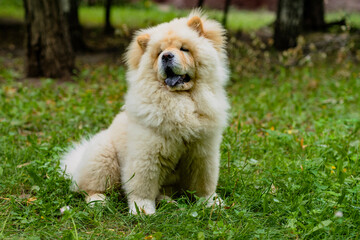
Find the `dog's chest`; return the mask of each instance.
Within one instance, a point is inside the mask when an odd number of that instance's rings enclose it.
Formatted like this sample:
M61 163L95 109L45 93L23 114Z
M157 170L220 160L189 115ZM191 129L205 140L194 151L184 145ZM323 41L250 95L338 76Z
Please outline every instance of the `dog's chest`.
M210 119L206 112L200 108L198 103L194 100L190 94L180 94L168 99L168 101L161 101L161 113L160 115L162 120L159 130L163 132L164 135L168 135L177 136L185 141L189 142L193 140L200 134L204 127ZM203 101L203 103L207 101Z
M187 141L183 139L174 139L164 138L164 143L162 147L159 152L159 162L162 167L167 168L172 171L175 170L180 161L185 157L191 152L191 144Z
M177 181L180 166L189 165L191 160L190 154L191 152L191 144L184 140L179 142L175 141L167 141L167 147L164 147L159 153L159 163L161 170L160 178L163 183L167 185L174 183Z

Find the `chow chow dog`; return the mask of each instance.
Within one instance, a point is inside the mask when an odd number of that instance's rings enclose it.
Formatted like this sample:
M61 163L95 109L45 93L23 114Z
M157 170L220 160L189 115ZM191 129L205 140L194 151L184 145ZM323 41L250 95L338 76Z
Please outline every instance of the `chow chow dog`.
M105 201L104 191L110 187L120 183L127 196L130 213L136 214L139 210L147 215L155 213L156 200L165 198L176 191L193 191L197 196L206 198L209 205L220 204L221 200L215 192L219 175L220 146L223 131L227 124L227 113L229 106L224 86L228 79L228 63L225 48L226 42L225 31L219 23L208 18L198 11L193 11L188 17L180 18L153 27L138 31L128 49L125 57L128 70L126 75L128 88L123 109L115 118L109 128L100 132L88 140L84 140L68 151L61 161L62 168L74 181L73 189L87 192L86 202Z

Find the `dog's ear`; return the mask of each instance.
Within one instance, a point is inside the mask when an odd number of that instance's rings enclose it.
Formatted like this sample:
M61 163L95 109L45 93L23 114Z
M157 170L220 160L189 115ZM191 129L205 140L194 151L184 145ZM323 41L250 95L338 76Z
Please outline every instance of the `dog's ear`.
M198 35L203 35L204 33L204 31L202 21L200 17L198 16L194 16L192 17L188 20L187 25L194 30L200 34Z
M143 51L145 51L148 43L150 39L150 35L148 34L144 34L137 37L137 42Z
M187 20L187 25L194 30L199 33L199 35L209 39L210 40L211 40L214 46L217 50L221 50L225 47L226 41L226 32L222 25L216 21L207 19L206 16L204 16L200 10L195 10L190 14L188 22Z
M132 70L137 68L140 62L141 57L144 53L150 39L150 35L146 33L138 32L138 33L134 38L130 44L125 55L125 61L129 69Z
M220 23L216 21L212 20L206 20L204 21L203 22L204 32L204 36L212 41L214 45L217 50L221 50L224 49L227 41L226 38L226 31Z

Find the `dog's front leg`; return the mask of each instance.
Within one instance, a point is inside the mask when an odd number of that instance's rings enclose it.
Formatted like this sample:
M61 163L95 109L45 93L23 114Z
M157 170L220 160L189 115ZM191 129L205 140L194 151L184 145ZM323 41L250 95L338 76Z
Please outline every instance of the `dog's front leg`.
M129 210L131 214L137 214L137 207L140 212L147 214L155 214L155 200L159 193L160 184L159 182L161 171L159 161L159 148L160 142L156 135L146 130L137 128L133 130L128 140L128 151L122 171L122 179L124 188L128 198Z
M127 164L126 171L128 173L124 173L124 187L127 194L128 201L129 205L129 211L133 214L137 214L136 206L138 207L139 211L148 214L155 214L155 200L159 193L159 178L160 170L158 166L158 161L157 157L153 155L149 155L145 156L146 152L140 151L144 153L143 155L139 155L139 152L131 157L129 156L131 163Z
M216 194L216 190L219 174L219 167L220 155L219 150L221 139L221 135L214 135L206 138L193 144L189 153L189 158L188 160L189 164L186 168L182 170L184 178L188 179L186 183L188 189L195 192L196 196L203 197L207 200L207 206L212 206L213 204L220 205L222 201ZM190 172L190 176L188 175Z

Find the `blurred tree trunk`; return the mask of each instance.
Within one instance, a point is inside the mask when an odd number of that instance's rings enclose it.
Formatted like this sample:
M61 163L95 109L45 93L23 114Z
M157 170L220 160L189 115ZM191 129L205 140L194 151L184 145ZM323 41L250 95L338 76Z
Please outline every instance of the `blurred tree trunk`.
M325 29L324 10L324 0L304 0L303 30L308 31L316 31L323 30Z
M324 30L328 27L324 19L324 0L278 0L277 18L275 23L274 40L276 49L282 50L296 46L296 40L299 35L302 31L315 31ZM339 22L340 24L343 22Z
M72 50L67 22L60 4L60 0L24 0L26 29L26 51L25 72L27 77L40 77L69 78L74 68L74 55Z
M197 7L199 8L203 7L204 1L205 0L198 0Z
M274 40L274 44L277 49L282 50L296 46L296 40L298 36L302 30L303 17L304 11L304 0L279 0L278 5L277 14L277 18L275 23Z
M62 0L63 4L63 8L68 24L70 34L71 44L74 51L82 51L87 49L85 44L83 40L83 35L82 28L79 22L78 11L79 4L79 0Z
M231 2L231 0L225 0L225 3L223 16L223 20L222 22L224 27L226 27L227 22L227 18L229 9Z
M113 34L114 30L113 26L111 24L110 20L111 14L111 10L112 0L105 0L105 28L104 30L105 34Z

